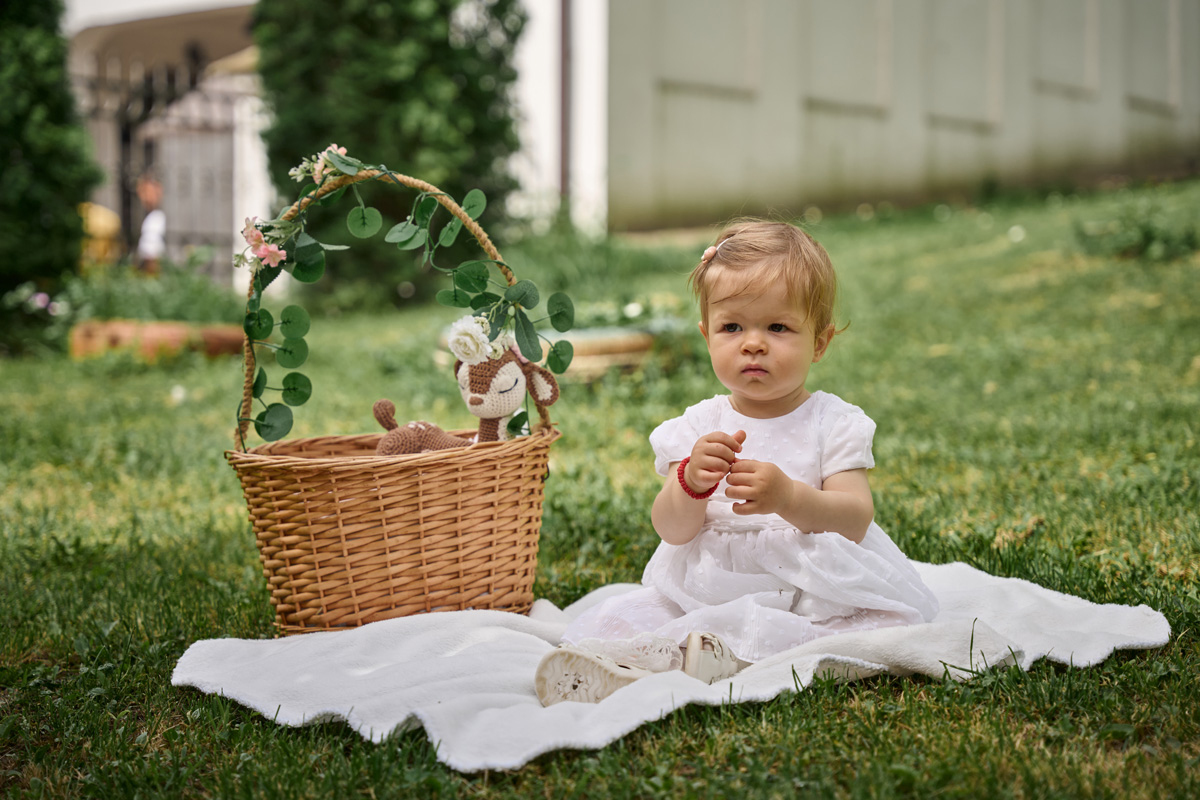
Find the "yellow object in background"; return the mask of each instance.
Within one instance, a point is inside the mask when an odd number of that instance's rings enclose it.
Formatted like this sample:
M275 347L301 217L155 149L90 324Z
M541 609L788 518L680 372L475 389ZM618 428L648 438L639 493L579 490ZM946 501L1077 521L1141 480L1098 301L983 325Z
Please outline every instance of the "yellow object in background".
M115 263L121 255L120 239L121 229L121 221L119 215L110 209L96 203L84 202L79 205L78 210L84 224L84 236L81 255L81 267L85 270L96 266Z

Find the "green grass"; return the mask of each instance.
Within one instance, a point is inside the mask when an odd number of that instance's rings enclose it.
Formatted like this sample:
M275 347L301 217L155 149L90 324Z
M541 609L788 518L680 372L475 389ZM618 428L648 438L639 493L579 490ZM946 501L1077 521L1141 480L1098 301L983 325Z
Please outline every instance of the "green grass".
M15 797L255 796L276 797L887 797L1200 797L1200 487L1200 258L1142 262L1083 252L1074 224L1118 219L1134 203L1155 202L1165 219L1194 225L1200 182L1126 192L998 203L991 206L831 218L812 229L840 268L846 329L811 381L860 405L877 421L876 518L913 558L935 562L960 561L1102 602L1147 603L1167 614L1174 636L1164 649L1122 653L1084 671L1039 662L1030 672L997 670L967 684L883 677L846 685L823 683L765 704L686 709L595 752L560 752L541 757L520 771L463 776L443 768L420 730L371 746L341 724L285 729L229 701L168 685L173 664L190 643L206 637L269 637L272 619L236 479L222 459L241 377L236 363L189 357L151 369L117 357L78 365L61 358L0 362L0 791ZM606 582L636 580L656 541L647 514L657 484L645 435L659 422L718 389L691 324L665 337L642 372L569 387L553 411L565 434L553 452L536 592L562 604ZM372 400L392 396L400 417L434 419L450 427L471 425L450 379L431 365L436 329L456 312L425 307L386 317L351 315L316 323L310 367L318 393L298 414L295 435L372 430ZM684 276L704 243L683 250L571 241L506 248L539 261L528 270L570 284L570 271L588 264L578 299L623 302L671 291L682 298Z

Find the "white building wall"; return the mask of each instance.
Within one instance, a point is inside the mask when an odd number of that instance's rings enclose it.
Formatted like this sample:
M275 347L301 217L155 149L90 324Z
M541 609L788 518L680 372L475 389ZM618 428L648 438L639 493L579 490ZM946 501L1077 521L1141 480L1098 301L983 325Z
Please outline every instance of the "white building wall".
M233 148L233 183L232 216L229 221L230 231L241 231L246 218L255 216L265 219L275 215L276 194L270 180L266 146L261 135L271 120L259 93L257 75L236 76L237 80L252 83L235 101L232 138ZM233 283L243 293L249 289L250 275L248 270L233 270ZM234 238L230 259L245 248L245 243L240 235Z
M561 82L561 0L523 0L528 20L515 56L518 79L515 90L519 118L520 152L514 156L510 165L522 188L510 199L510 209L517 214L546 222L558 212L561 197L562 119ZM585 230L599 231L604 229L607 197L607 116L608 0L571 0L571 74L569 144L569 189L572 221Z
M712 220L739 213L799 214L810 203L851 203L975 189L984 181L1037 182L1107 171L1140 173L1165 164L1195 161L1200 151L1200 0L611 0L609 10L608 226L616 230Z
M558 139L560 109L559 92L559 0L524 0L527 22L515 53L515 66L519 75L514 91L518 112L518 131L522 149L511 158L510 166L521 187L509 200L510 212L525 217L547 218L555 213L559 204L559 161L561 154Z
M607 217L607 190L608 176L607 153L608 111L608 0L585 0L575 3L573 15L573 70L571 150L571 206L573 222L583 230L596 232L605 230Z

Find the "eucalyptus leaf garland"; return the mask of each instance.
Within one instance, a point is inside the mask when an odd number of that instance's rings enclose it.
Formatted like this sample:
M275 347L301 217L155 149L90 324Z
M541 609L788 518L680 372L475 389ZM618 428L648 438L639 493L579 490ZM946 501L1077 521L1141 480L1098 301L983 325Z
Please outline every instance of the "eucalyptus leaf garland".
M372 238L385 228L381 212L365 204L354 180L329 191L330 181L344 182L347 177L403 183L395 173L383 166L371 166L346 154L345 149L334 145L306 160L289 173L304 184L298 201L272 220L248 219L242 233L248 248L234 258L235 266L250 268L253 274L242 325L249 342L247 376L254 374L250 396L263 407L257 415L248 418L245 402L238 407L238 432L245 450L244 429L250 422L262 440L273 441L286 437L293 425L292 407L304 405L314 393L312 379L296 370L308 360L311 317L301 305L290 304L275 316L261 304L264 290L285 270L300 282L314 283L326 273L326 252L348 249L345 245L322 244L306 231L310 211L336 203L349 194L356 202L345 218L348 232L357 239ZM537 324L548 321L557 333L569 332L574 323L574 304L566 294L558 291L546 299L544 316L534 318L529 314L541 304L541 293L531 280L509 282L505 277L512 274L507 264L498 260L470 260L449 268L436 263L437 250L454 244L465 225L461 218L446 210L440 199L449 200L448 196L432 188L418 192L408 217L388 228L383 238L402 252L418 251L422 263L450 277L450 288L437 292L436 299L445 306L468 309L485 322L491 342L507 331L526 360L541 362L554 373L565 373L573 357L573 346L562 337L552 341L538 332ZM482 190L472 188L458 206L472 222L484 212L488 201ZM273 352L275 364L288 370L280 386L270 386L267 370L259 358L262 351ZM528 413L521 412L509 422L508 431L515 436L528 428ZM441 210L451 216L435 237L431 228ZM282 402L268 403L263 397L269 391L279 392ZM282 341L271 341L277 328Z

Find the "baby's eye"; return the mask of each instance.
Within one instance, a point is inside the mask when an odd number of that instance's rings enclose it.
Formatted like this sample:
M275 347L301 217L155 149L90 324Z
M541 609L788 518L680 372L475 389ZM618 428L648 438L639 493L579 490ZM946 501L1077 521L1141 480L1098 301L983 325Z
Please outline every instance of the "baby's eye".
M722 327L724 331L730 333L737 332L741 330L741 326L736 323L725 323Z
M780 323L774 323L769 326L769 332L779 333L783 332L787 330L787 325Z

